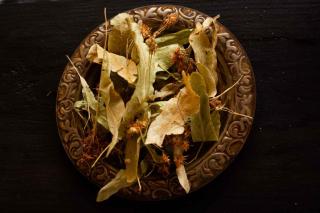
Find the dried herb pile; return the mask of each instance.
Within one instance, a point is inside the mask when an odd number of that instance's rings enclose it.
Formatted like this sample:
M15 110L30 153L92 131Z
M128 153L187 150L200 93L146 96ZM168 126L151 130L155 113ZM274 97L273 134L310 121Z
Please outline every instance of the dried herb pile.
M100 79L96 89L90 88L87 82L78 72L82 87L82 99L76 102L74 106L75 110L82 119L84 157L95 166L105 160L109 162L117 161L116 165L121 167L115 178L100 189L96 201L102 201L107 199L122 188L138 183L141 188L139 180L155 172L165 177L175 171L182 188L188 193L190 188L185 168L186 153L192 143L213 142L219 139L220 119L219 111L225 109L220 100L221 95L217 96L217 86L218 80L216 51L218 26L215 18L208 18L202 23L196 23L195 29L185 29L172 33L172 29L178 20L177 14L170 14L165 17L159 27L153 28L142 22L136 23L131 15L125 13L121 13L106 23L106 41L104 47L94 44L90 49L86 57L91 62L101 65Z

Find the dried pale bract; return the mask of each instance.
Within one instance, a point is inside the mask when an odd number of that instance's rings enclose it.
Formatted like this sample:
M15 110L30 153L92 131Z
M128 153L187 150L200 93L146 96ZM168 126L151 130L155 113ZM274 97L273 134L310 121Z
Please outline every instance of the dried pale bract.
M81 111L85 111L90 114L90 110L94 110L95 112L95 118L99 124L103 126L106 130L109 130L108 124L106 116L106 110L104 106L100 103L99 102L100 106L98 107L94 105L89 106L87 102L84 100L79 100L81 101L76 101L74 104L74 108L81 118L83 118L87 123L88 121L81 115ZM96 111L100 110L99 111L99 112Z
M215 141L217 141L219 135L220 121L217 123L216 119L214 124L211 119L210 112L209 98L206 91L206 86L205 81L201 74L196 72L195 72L191 74L191 83L192 87L196 93L200 96L200 108L199 112L193 115L191 119L191 132L192 138L194 142ZM213 125L215 124L216 126Z
M121 189L128 186L132 185L132 183L128 183L127 180L127 176L125 170L120 170L112 180L100 189L97 196L96 201L99 202L103 201L107 199L111 196L116 193Z
M205 73L206 84L209 97L214 97L217 93L216 86L218 81L217 68L217 60L215 48L217 43L217 29L216 18L207 18L203 24L199 23L196 23L196 27L190 35L189 40L191 46L194 52L196 62L202 65L199 70L201 73ZM207 31L208 27L213 28L212 33L212 35L208 36Z
M86 102L88 107L96 111L97 110L98 102L95 97L87 82L86 81L80 74L76 67L74 66L75 69L78 74L82 87L82 93L83 97Z
M156 42L159 48L160 47L165 46L173 44L177 44L181 45L181 46L189 43L189 36L192 31L192 29L184 29L174 33L166 34L155 39Z
M110 23L112 27L112 32L111 30L108 34L108 43L107 47L108 51L119 55L126 56L127 47L127 43L130 37L130 27L127 20L129 20L129 22L133 21L133 17L127 13L121 13L116 16L110 20Z
M132 84L136 81L137 77L137 68L135 62L122 56L112 53L109 52L105 50L100 46L97 44L93 44L90 48L86 57L89 60L95 63L99 63L100 65L103 61L103 58L106 57L109 63L109 67L112 72L116 72L117 74L123 78L128 81L128 83Z
M146 140L144 144L155 144L161 147L165 136L175 134L182 134L184 131L184 125L189 116L193 115L199 111L199 105L200 101L199 97L193 90L190 83L189 76L186 76L183 72L183 80L184 78L185 87L180 91L176 97L172 98L161 108L161 112L151 124L148 131Z
M182 145L183 143L183 139L182 135L180 135L173 138L176 140L173 146L173 150L174 160L176 167L176 172L178 179L179 182L182 187L186 192L187 193L189 193L190 189L190 185L184 165L184 162L185 158L183 155L184 150Z
M176 168L176 172L178 179L178 180L180 184L186 192L187 193L189 193L190 189L190 185L187 175L185 168L183 164L180 165L180 166Z
M106 93L107 91L105 102L106 109L106 113L109 129L113 136L111 142L108 146L107 157L111 152L113 148L114 148L118 141L119 128L121 123L121 121L125 111L125 106L123 101L121 97L115 90L113 84L111 86L110 84L106 90Z

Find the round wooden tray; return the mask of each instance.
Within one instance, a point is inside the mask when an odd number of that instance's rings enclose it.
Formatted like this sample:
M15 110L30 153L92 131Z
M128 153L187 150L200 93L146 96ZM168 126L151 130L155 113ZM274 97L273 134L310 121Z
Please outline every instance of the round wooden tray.
M111 180L115 175L118 169L104 161L100 161L94 168L90 168L91 164L82 159L83 151L82 137L79 134L76 115L74 117L73 108L74 102L79 99L81 92L81 87L79 79L76 72L69 62L65 68L59 84L56 105L56 116L58 128L62 144L68 156L78 170L91 181L101 186ZM237 112L250 116L254 116L256 98L255 80L250 62L244 50L234 35L225 27L219 23L219 28L217 49L218 61L218 71L223 83L219 85L220 90L226 88L241 77L240 76L244 75L240 82L228 95L224 102L230 108ZM188 176L191 186L191 191L194 191L205 185L211 181L226 168L242 148L250 131L252 124L252 119L245 117L224 113L221 129L219 141L210 147L195 161L186 167ZM179 196L185 195L185 191L181 188L175 175L165 178L152 175L141 180L142 190L140 193L137 189L137 185L121 190L118 194L129 199L142 200L154 200L167 199ZM179 15L179 21L177 25L179 28L194 27L196 22L203 22L208 16L198 11L186 7L169 5L152 5L126 11L134 16L135 21L142 20L155 24L163 19L167 14L176 13ZM103 23L88 35L80 44L71 58L83 77L87 78L90 72L91 65L85 57L89 49L94 43L103 44L105 37L105 28Z

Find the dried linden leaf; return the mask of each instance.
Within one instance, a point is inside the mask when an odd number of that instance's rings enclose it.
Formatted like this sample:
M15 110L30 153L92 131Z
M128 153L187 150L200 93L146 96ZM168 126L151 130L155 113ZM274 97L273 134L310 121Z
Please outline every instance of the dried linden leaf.
M97 196L96 201L99 202L106 200L111 196L116 193L121 189L129 186L133 184L132 183L128 183L127 180L127 178L125 170L120 170L112 180L100 189Z
M98 123L103 126L106 130L110 130L109 129L107 121L105 107L100 104L99 110L101 111L98 113L96 118ZM82 110L86 111L87 111L87 113L89 108L87 102L85 100L75 101L74 106L75 110L78 112ZM98 110L97 107L93 108L94 107L89 107L93 110L96 111Z
M215 129L211 120L210 112L209 99L206 91L206 87L204 79L201 74L197 73L198 72L194 72L191 74L190 81L193 89L200 97L200 109L198 113L194 114L191 118L191 132L192 138L194 142L205 141L217 141L216 129Z
M216 95L217 91L215 87L218 81L217 70L217 58L215 49L217 42L217 30L218 32L216 21L217 17L215 18L207 18L202 24L197 22L196 27L190 35L189 40L191 46L194 52L196 62L202 64L207 69L207 73L211 77L202 76L209 79L205 82L208 83L207 87L209 97L213 97ZM207 28L211 33L208 37ZM202 74L204 69L200 67Z
M93 44L90 48L86 57L89 61L96 63L101 64L103 60L104 54L106 54L105 58L106 57L108 57L109 64L111 72L116 72L120 76L126 80L128 81L128 83L132 84L136 81L137 77L137 68L135 62L132 61L127 59L123 56L117 55L113 53L111 53L105 50L100 46L97 44Z
M127 19L127 23L129 27L130 31L131 38L133 39L135 58L138 58L139 63L137 64L138 78L134 92L130 99L127 103L122 125L124 128L122 128L124 131L126 125L134 120L134 118L139 111L143 111L144 107L146 107L146 101L147 97L153 93L153 87L152 85L155 79L155 73L151 71L153 67L154 69L154 64L152 64L152 55L150 55L149 48L144 42L144 40L140 30L140 26L131 19Z
M182 46L188 43L189 43L189 39L188 41L189 36L192 31L192 29L184 29L177 32L164 35L155 39L156 43L157 43L158 47L161 47L173 44L178 44Z
M96 200L98 202L104 201L114 194L118 192L120 189L131 186L134 182L135 183L138 177L138 164L140 148L139 140L135 137L128 140L126 146L126 155L125 159L126 163L126 168L125 170L121 169L113 179L103 187L102 187L98 193Z
M202 76L205 82L205 83L207 94L217 94L217 81L212 74L208 68L200 63L196 63L197 68L199 72Z
M86 107L86 109L84 109L88 112L89 116L89 120L91 116L90 113L90 109L96 111L96 116L95 114L98 123L99 123L103 126L108 130L109 128L105 118L104 114L103 112L101 116L100 113L99 115L100 111L98 107L98 106L102 105L96 100L94 95L86 81L80 74L78 70L73 63L69 57L67 55L67 57L79 76L82 87L83 100L76 102L75 101L74 107L77 109L75 110L80 109L84 107Z
M211 119L214 129L214 141L218 141L219 140L220 128L221 127L220 116L219 111L213 111L211 114Z
M132 23L133 21L133 17L127 13L121 13L116 16L110 20L110 23L112 27L112 29L108 34L108 51L118 55L126 56L127 48L127 44L130 38L130 27L127 21L128 18Z
M107 152L106 156L108 156L117 143L119 136L119 129L121 122L123 116L125 111L125 106L123 101L120 95L115 91L113 83L110 78L110 66L109 59L105 53L104 55L102 65L102 69L100 78L99 89L101 96L104 101L106 112L106 114L109 130L112 134L112 139L111 143L107 146Z
M76 68L76 71L80 79L80 80L82 87L82 94L84 99L88 105L91 109L96 110L96 108L98 105L98 103L94 95L86 81L80 74Z
M189 76L186 76L183 72L183 77L185 88L181 89L177 96L168 100L166 104L162 107L162 111L151 124L148 131L146 140L144 144L155 144L161 147L165 136L173 134L182 134L184 131L184 125L188 117L198 112L199 110L199 106L200 98L193 90L190 83Z
M187 193L189 193L190 189L190 184L188 179L187 176L185 168L183 164L180 165L180 166L176 168L176 172L178 179L178 180L180 184L186 192Z
M114 148L118 141L119 133L119 129L121 122L121 120L124 114L125 110L125 106L123 101L121 97L115 90L113 84L110 84L108 88L107 89L107 97L109 97L105 99L106 111L107 118L109 129L113 136L111 142L108 146L107 157L111 152L113 148Z
M156 68L155 72L163 70L167 70L173 65L174 61L172 60L174 53L177 49L182 49L183 51L183 47L177 44L170 44L172 45L165 46L157 49L155 53L154 60L155 68Z
M182 187L186 192L187 194L190 190L190 184L187 177L186 171L184 165L184 161L183 153L184 151L182 147L180 146L173 146L173 154L176 167L176 172L178 179L179 182Z

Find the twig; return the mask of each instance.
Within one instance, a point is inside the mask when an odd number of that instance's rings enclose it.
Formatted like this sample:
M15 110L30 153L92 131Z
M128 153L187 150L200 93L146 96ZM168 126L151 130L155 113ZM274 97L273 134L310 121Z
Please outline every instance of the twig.
M241 116L249 118L249 119L253 119L253 117L249 116L244 114L238 113L226 107L221 107L223 108L219 108L216 110L220 111L218 110L225 111L232 114Z
M225 94L232 89L238 84L239 84L239 83L244 76L245 75L241 75L239 79L230 87L225 90L220 94L217 96L210 98L213 99L217 99L224 95Z
M139 192L141 192L142 188L140 181L140 179L141 178L137 177L137 180L139 188Z
M95 167L96 164L100 159L104 153L108 150L109 146L108 144L107 148L106 146L102 152L101 152L92 165L91 168Z
M151 174L154 170L155 168L155 164L152 164L152 168L150 172L144 176L146 178L151 175Z
M204 142L201 142L199 149L197 151L196 155L188 162L186 162L186 165L188 165L197 159L203 147Z

